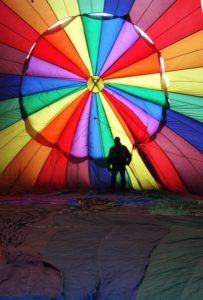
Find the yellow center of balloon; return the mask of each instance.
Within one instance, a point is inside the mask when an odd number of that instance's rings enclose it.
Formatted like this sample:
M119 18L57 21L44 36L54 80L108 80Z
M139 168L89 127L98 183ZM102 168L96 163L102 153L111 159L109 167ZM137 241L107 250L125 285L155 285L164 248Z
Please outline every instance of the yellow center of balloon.
M90 91L94 93L97 93L103 90L104 86L104 84L101 77L94 75L95 76L91 76L87 82L87 87L89 90Z

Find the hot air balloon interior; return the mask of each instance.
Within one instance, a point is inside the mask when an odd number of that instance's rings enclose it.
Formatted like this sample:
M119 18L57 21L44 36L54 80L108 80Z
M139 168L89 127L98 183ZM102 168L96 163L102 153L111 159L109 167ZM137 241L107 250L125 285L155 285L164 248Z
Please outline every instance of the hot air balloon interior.
M203 9L201 0L1 0L0 5L0 258L0 300L84 300L89 299L112 300L158 300L203 299L203 153ZM129 152L132 160L125 167L126 192L120 190L121 174L116 175L116 191L111 194L112 176L108 169L109 154L117 136Z

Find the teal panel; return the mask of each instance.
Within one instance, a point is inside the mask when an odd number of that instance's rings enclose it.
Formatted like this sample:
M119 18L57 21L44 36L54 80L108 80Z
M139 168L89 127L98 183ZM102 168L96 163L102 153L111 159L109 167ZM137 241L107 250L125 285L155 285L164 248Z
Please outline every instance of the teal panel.
M175 111L185 115L198 121L203 122L203 98L201 97L197 97L183 94L173 93L169 92L169 99L171 100L170 104L170 108Z
M98 53L99 49L100 37L102 24L102 20L98 19L90 18L92 17L83 16L82 19L86 39L92 67L93 72L94 76L96 73L96 69Z
M22 117L20 109L19 100L19 98L12 98L14 99L10 99L3 101L0 102L0 130L4 129L20 120Z

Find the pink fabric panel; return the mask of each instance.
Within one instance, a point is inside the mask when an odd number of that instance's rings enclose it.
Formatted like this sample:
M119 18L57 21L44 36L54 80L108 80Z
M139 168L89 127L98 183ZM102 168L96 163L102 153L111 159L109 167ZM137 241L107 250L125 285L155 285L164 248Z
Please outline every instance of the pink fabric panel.
M168 8L176 1L174 0L153 0L155 1L149 0L144 0L146 1L140 0L136 0L130 12L130 16L133 23L135 24L144 31L148 29Z

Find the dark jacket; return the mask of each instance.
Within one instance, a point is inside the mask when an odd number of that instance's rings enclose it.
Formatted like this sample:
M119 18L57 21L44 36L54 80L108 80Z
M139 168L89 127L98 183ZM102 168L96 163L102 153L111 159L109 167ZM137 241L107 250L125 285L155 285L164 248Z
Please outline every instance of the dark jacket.
M120 144L121 145L114 145L114 146L110 148L109 154L107 160L108 167L111 165L115 166L113 167L123 168L130 163L132 158L131 154L128 150L124 145Z

